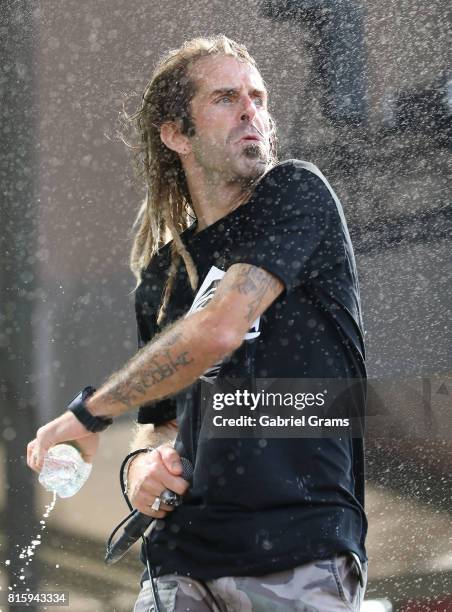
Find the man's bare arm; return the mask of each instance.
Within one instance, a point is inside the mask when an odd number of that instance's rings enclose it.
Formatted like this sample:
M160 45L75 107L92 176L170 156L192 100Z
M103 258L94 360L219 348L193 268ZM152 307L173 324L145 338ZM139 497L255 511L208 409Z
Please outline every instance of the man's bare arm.
M273 275L263 269L246 264L234 264L227 272L218 287L214 297L206 308L176 322L164 331L151 343L147 345L122 369L111 377L85 404L93 415L116 416L135 407L176 393L192 384L213 364L223 359L239 347L252 322L261 315L284 289L283 283Z
M228 269L212 300L204 309L178 321L165 330L151 343L147 345L123 368L109 379L85 404L93 415L116 416L135 407L175 394L193 383L210 367L238 348L253 321L263 313L284 289L284 285L277 277L262 269L248 264L235 264ZM45 454L52 445L67 441L76 442L84 456L91 455L88 447L94 437L97 445L97 435L88 432L70 410L38 429L36 437L27 447L27 464L38 472L42 467ZM168 484L172 479L166 478Z
M106 415L114 417L141 405L170 396L191 385L211 365L235 350L242 341L231 332L222 328L219 316L206 308L187 317L180 319L166 329L153 341L144 347L119 371L111 376L94 395L87 400L86 406L93 415Z

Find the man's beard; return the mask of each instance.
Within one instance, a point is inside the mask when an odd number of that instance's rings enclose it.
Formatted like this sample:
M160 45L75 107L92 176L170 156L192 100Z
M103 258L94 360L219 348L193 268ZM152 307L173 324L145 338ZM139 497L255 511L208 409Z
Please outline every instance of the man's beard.
M252 165L250 172L245 175L236 175L234 182L240 183L245 187L251 187L266 171L270 163L268 152L263 148L261 144L252 142L244 147L242 150L242 155L250 161L255 160L256 163Z
M257 143L251 143L243 148L243 153L247 158L252 159L262 159L263 163L267 163L266 156L265 156L261 146Z

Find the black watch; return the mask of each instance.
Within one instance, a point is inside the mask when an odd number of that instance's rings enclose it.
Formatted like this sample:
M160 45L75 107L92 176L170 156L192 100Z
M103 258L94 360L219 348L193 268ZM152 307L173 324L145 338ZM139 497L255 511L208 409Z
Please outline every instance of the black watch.
M92 415L85 406L85 402L90 396L94 394L96 390L93 386L86 387L68 404L67 409L71 411L74 415L84 426L89 431L95 433L100 432L104 430L113 423L113 419L108 417L98 416Z

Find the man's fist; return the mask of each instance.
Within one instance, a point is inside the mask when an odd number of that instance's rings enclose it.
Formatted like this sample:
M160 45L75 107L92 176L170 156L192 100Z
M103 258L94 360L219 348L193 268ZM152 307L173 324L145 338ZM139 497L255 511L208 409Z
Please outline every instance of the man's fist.
M155 518L164 518L168 512L174 510L173 506L161 504L158 511L152 510L151 507L157 497L161 495L164 490L168 489L180 495L184 495L189 486L188 482L181 477L183 470L180 457L176 450L169 444L163 444L151 452L141 453L134 457L129 465L127 478L128 486L128 495L133 507L142 513Z

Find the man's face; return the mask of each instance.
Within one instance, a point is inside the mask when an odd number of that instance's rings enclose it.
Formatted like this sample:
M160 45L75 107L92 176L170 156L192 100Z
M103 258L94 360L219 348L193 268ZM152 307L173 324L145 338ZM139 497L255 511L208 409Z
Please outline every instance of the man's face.
M192 67L190 73L197 85L196 93L191 102L191 111L196 131L190 142L196 163L208 174L219 175L227 181L237 181L257 178L265 172L268 166L270 150L269 134L270 126L267 104L267 93L261 76L256 68L233 57L221 55L199 59Z

